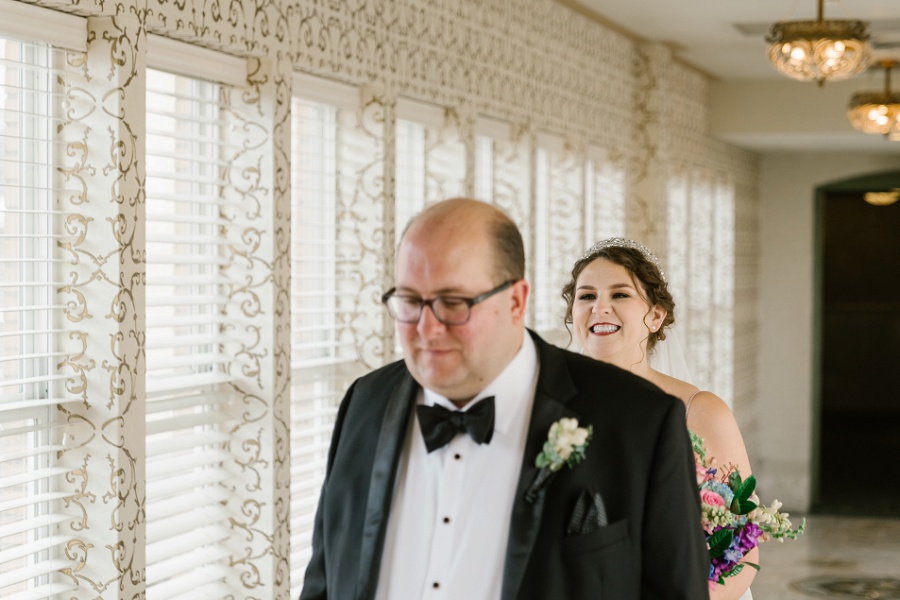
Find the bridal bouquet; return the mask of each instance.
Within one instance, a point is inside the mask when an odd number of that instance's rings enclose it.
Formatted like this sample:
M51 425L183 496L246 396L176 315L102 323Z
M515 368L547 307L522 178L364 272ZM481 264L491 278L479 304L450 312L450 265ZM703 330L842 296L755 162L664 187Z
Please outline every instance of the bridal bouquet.
M690 432L698 473L701 478L699 485L702 514L702 525L706 533L710 556L709 580L711 588L725 583L725 578L739 574L746 565L758 569L758 565L742 560L747 553L761 543L773 539L783 542L785 538L794 539L803 533L805 528L805 518L798 529L793 529L787 513L778 512L782 504L776 499L768 507L761 505L755 493L756 479L752 475L743 480L737 468L732 465L722 470L715 468L715 458L707 458L703 439Z

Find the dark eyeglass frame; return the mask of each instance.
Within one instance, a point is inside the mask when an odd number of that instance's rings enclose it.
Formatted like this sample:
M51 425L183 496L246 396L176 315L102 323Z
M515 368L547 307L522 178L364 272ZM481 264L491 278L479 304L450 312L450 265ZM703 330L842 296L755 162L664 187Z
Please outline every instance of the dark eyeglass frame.
M497 294L509 288L520 280L515 278L504 282L490 290L474 297L469 297L450 295L439 295L427 300L416 296L396 293L396 287L393 287L382 295L381 300L391 317L399 322L409 324L418 323L426 306L430 309L438 321L447 326L454 326L465 325L471 318L472 307ZM462 302L467 306L466 316L465 320L458 322L448 322L439 317L432 304L437 301L445 301L447 300ZM399 319L391 307L390 299L394 297L406 299L410 301L415 300L419 302L419 312L414 320Z

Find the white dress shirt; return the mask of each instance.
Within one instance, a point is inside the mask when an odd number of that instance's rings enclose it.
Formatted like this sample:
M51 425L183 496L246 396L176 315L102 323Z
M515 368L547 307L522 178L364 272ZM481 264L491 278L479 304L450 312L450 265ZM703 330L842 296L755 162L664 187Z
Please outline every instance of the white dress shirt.
M535 343L526 333L520 351L495 380L464 408L468 408L484 397L495 396L495 421L493 438L489 444L479 446L468 435L458 434L449 444L428 454L415 411L403 446L387 530L375 600L458 600L463 599L500 600L513 499L519 478L539 368ZM429 390L419 391L418 404L437 404L455 411L455 406L447 399Z

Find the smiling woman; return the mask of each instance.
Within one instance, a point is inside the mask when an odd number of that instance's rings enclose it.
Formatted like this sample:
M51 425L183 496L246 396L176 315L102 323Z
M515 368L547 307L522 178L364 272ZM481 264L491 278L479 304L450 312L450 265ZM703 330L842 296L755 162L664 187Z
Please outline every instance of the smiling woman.
M655 255L640 243L623 238L610 238L593 245L574 265L570 280L562 290L567 303L565 324L572 327L584 354L627 370L652 382L669 394L684 401L687 428L704 439L708 453L723 467L734 465L745 478L751 474L748 456L736 421L725 403L713 393L701 390L692 384L656 370L650 365L650 357L656 345L666 339L667 330L675 323L675 303L668 289L666 278ZM755 575L755 569L743 569L738 575L729 578L726 585L716 587L709 594L713 600L749 599L749 586ZM755 548L744 556L746 562L757 564L759 552Z
M576 334L585 353L595 358L627 368L642 361L650 341L650 335L658 330L661 322L666 317L666 311L656 303L650 307L639 292L633 277L625 267L608 260L595 260L586 266L579 277L572 309L572 319L576 324Z

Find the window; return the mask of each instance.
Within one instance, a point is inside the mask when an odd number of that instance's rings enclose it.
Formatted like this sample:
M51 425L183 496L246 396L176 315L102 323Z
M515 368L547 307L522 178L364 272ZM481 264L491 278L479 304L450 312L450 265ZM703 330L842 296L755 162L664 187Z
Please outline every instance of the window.
M226 406L231 397L229 357L222 349L227 340L224 313L229 281L222 273L228 262L223 231L230 224L221 217L227 150L221 136L221 115L226 110L220 85L199 79L150 69L147 75L147 286L146 290L147 438L147 599L224 596L228 591L223 582L230 567L227 542L233 534L224 500L228 494Z
M350 326L358 283L345 267L359 250L352 243L342 242L339 211L340 195L356 188L356 177L373 161L367 136L359 130L356 120L357 91L349 87L295 74L291 129L292 134L291 311L292 377L291 396L291 597L299 596L305 569L310 557L313 522L323 481L333 425L339 403L353 379L364 371L357 361L356 348Z
M588 248L598 241L612 237L625 236L626 212L625 168L610 158L609 153L599 148L591 147L586 165L586 174L585 225L586 237L583 248Z
M60 180L56 170L58 153L62 151L56 141L56 125L61 122L63 93L56 78L64 76L64 53L47 45L0 38L0 596L7 598L40 598L75 588L56 571L69 564L60 551L67 541L65 526L73 519L63 513L62 499L66 494L58 478L67 470L55 465L55 455L65 444L64 427L57 405L72 401L65 391L65 357L70 350L69 323L58 289L64 286L64 266L69 258L61 247L67 238Z
M535 201L534 234L535 243L533 284L534 326L538 332L544 333L553 327L554 315L554 301L552 293L552 277L550 261L550 238L551 234L550 211L551 200L549 179L550 159L549 153L544 147L538 147L536 155L535 180Z
M476 124L475 147L475 198L492 203L505 211L519 228L524 242L526 257L530 256L532 241L531 195L531 140L523 131L503 122L482 118ZM526 278L532 280L533 261L526 260ZM533 310L533 303L529 301L529 311Z
M541 134L538 138L536 173L535 208L535 273L534 277L535 319L536 330L550 341L565 346L569 341L563 322L565 304L561 296L562 287L568 279L573 262L585 251L581 244L585 238L584 214L584 158L568 148L561 138Z
M680 171L669 180L667 209L668 241L666 271L670 289L676 301L677 326L686 348L694 381L701 389L713 389L730 405L733 399L734 315L734 189L730 181L719 175L698 169Z
M403 230L412 217L425 207L425 177L425 126L419 123L399 118L396 125L396 160L395 195L395 246L399 245Z
M397 105L396 140L395 240L398 244L403 230L411 218L426 206L451 197L465 195L465 173L466 155L455 116L441 108L400 98Z
M713 331L715 367L713 373L713 385L710 389L718 390L731 406L734 399L734 336L735 244L735 190L733 182L724 176L717 176L713 188L713 246L715 250L713 270L714 285L713 308L716 315Z

